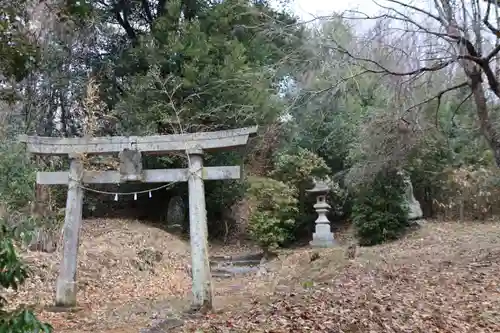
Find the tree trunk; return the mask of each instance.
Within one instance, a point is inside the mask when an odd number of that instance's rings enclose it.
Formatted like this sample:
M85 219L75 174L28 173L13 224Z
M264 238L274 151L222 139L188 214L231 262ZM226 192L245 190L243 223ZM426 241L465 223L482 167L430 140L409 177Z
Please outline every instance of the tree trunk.
M476 111L481 132L488 143L493 153L497 167L500 167L500 137L496 128L492 122L490 116L484 88L482 82L482 69L479 65L468 59L461 59L459 62L469 80L469 85L471 89L476 107ZM465 42L461 38L463 37L453 13L453 9L448 0L441 0L445 15L445 19L448 24L445 27L448 34L452 36L456 36L458 41L458 51L460 55L467 56L477 56L471 53L471 48L474 49L473 45L466 46ZM474 26L480 24L480 22L473 22ZM476 37L481 37L478 32Z
M500 137L496 128L490 118L489 113L488 107L483 86L481 82L475 82L471 78L471 87L476 107L476 111L481 132L487 141L493 153L497 167L500 167Z

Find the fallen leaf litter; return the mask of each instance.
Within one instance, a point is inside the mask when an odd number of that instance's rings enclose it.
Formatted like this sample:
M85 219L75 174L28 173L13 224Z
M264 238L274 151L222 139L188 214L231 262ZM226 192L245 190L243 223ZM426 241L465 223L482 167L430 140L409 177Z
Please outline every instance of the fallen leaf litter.
M133 221L111 220L85 220L79 256L79 311L59 313L47 311L47 307L52 305L55 282L60 256L59 252L50 254L30 252L24 257L33 264L33 276L18 293L8 292L13 305L22 303L35 304L39 317L52 323L56 332L125 332L137 332L159 316L184 316L184 325L168 332L355 332L454 332L500 332L500 223L427 223L422 229L398 242L370 248L362 248L355 260L346 260L342 249L315 250L305 249L283 251L278 258L266 264L266 274L250 274L229 279L214 279L215 312L205 316L189 317L182 314L189 303L191 285L187 267L190 263L188 243L159 229ZM161 252L161 257L153 255L142 261L137 254L149 248L149 253ZM319 253L319 259L309 260L315 253Z

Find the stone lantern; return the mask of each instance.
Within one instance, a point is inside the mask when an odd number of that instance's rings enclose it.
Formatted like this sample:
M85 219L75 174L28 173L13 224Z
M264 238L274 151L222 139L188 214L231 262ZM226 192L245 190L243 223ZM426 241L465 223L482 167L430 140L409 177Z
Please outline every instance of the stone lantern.
M316 247L334 247L336 244L333 233L331 232L330 223L326 215L331 207L326 201L326 197L330 189L326 183L322 181L315 180L315 187L311 189L305 191L317 196L317 203L313 206L317 213L318 213L318 217L315 222L315 231L313 234L313 239L310 243L311 246Z

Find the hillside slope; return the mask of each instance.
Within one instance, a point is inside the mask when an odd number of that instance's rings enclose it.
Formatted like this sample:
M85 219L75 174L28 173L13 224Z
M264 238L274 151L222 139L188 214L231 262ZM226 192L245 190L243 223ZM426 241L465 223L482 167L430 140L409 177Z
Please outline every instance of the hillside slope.
M60 251L53 253L28 252L23 254L33 271L32 276L17 294L12 293L8 299L18 303L34 304L41 318L51 323L57 332L136 332L150 322L150 317L166 309L185 306L190 292L190 281L189 270L185 268L189 263L189 243L178 238L162 230L134 221L115 219L84 220L79 251L77 276L78 286L77 300L79 309L73 313L52 312L57 274L61 255Z
M373 332L454 332L500 332L500 222L483 224L429 223L420 230L400 241L376 247L361 249L359 256L353 261L346 261L342 249L319 251L319 259L311 261L311 254L317 251L305 250L286 255L276 263L270 274L274 289L264 298L235 307L222 313L193 320L181 330L188 332L200 327L205 332Z
M84 223L79 260L79 310L71 313L59 313L51 311L60 253L49 254L28 252L24 257L33 264L33 276L18 293L9 292L8 298L15 304L24 303L35 305L41 318L52 323L56 332L70 332L137 333L155 318L178 317L184 319L184 327L177 327L177 332L193 332L197 329L207 332L471 332L500 332L500 223L430 223L402 240L386 245L360 249L358 256L352 261L345 259L344 248L321 250L305 249L285 250L258 272L230 279L214 280L215 312L208 315L199 317L188 317L184 311L189 305L190 292L189 261L189 243L162 230L133 221L111 220L91 220ZM211 253L228 249L213 247ZM233 253L241 249L229 249Z

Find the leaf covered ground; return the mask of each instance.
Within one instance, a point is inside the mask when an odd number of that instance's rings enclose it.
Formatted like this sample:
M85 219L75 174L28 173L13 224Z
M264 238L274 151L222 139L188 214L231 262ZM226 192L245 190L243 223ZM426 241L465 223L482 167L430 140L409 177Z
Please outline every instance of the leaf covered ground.
M13 301L13 305L23 302L36 306L40 318L51 323L57 332L138 332L138 327L144 327L161 311L173 311L177 308L184 306L184 300L190 291L189 272L185 267L189 262L189 243L161 230L135 221L98 219L84 221L79 249L77 278L78 282L78 308L73 312L56 312L51 307L54 303L55 284L61 255L60 250L54 253L27 252L25 258L33 272L32 277L17 294L12 293L8 299ZM156 256L157 251L161 252L161 258Z
M218 332L358 332L500 332L500 223L482 224L430 223L417 232L400 241L382 246L361 249L359 256L353 261L345 260L342 249L319 251L319 259L311 262L310 258L315 251L305 250L286 255L277 267L269 273L270 284L274 286L273 290L268 290L268 300L262 297L247 300L246 304L230 308L223 312L190 321L182 330L187 331Z
M177 328L177 332L450 332L500 332L500 223L454 223L432 222L400 241L376 247L360 249L357 257L351 261L344 257L345 247L325 250L300 249L284 251L258 273L231 279L214 280L215 312L202 316L187 316L184 311L189 306L190 280L186 267L189 263L189 244L166 232L137 222L116 220L94 220L85 222L79 257L79 311L60 313L49 311L52 304L59 254L27 253L26 257L34 266L33 278L17 293L10 293L9 298L16 304L22 302L36 305L38 315L52 323L56 332L138 332L155 318L168 317L182 317L185 325ZM145 249L160 251L162 255L157 262L139 255ZM213 248L212 253L225 250Z

